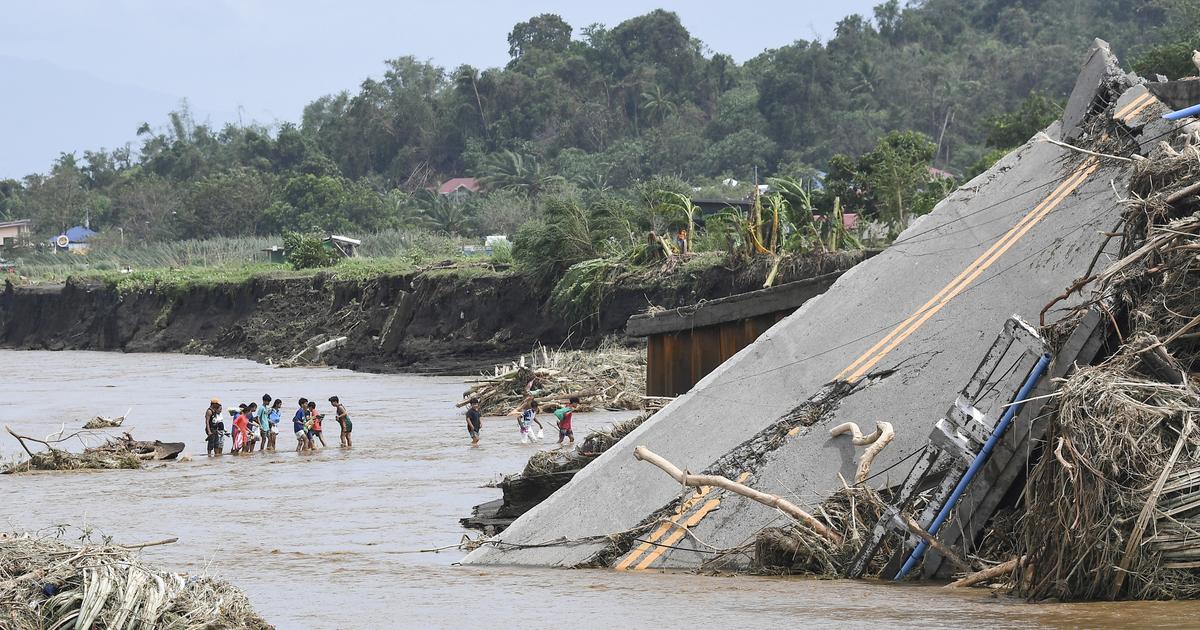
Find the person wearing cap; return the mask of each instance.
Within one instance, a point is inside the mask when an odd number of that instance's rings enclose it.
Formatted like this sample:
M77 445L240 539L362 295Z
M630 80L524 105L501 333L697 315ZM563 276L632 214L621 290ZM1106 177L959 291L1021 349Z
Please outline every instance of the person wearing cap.
M210 400L210 404L205 413L205 428L207 448L207 455L211 456L216 455L221 455L223 451L223 443L224 423L220 420L221 416L222 408L220 400L214 397Z

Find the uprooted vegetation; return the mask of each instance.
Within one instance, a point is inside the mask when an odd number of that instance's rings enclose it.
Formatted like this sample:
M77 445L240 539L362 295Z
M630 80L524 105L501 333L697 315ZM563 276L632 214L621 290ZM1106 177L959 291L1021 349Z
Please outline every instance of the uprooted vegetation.
M139 548L173 542L169 540L139 545L121 546L108 542L92 543L89 536L83 546L68 544L51 536L0 533L0 626L17 630L39 630L47 628L170 628L185 630L216 628L262 630L272 628L253 608L247 596L231 584L206 576L194 576L162 570L146 564L137 554Z
M64 436L62 431L45 439L40 439L18 434L7 426L6 431L18 441L27 454L28 459L10 464L0 469L0 474L9 474L40 471L140 469L146 461L173 460L182 452L185 444L135 440L128 431L117 437L86 431L81 431ZM81 452L68 451L57 446L63 443L77 438L85 446ZM45 450L34 450L29 447L30 442L41 445Z
M552 411L554 407L566 404L572 396L580 399L577 411L589 411L596 408L627 410L638 409L643 406L646 384L645 354L641 349L624 346L610 340L594 350L551 350L541 347L509 364L495 366L493 373L474 380L464 394L460 407L475 399L480 401L482 413L486 415L508 415L519 412L521 405L531 398L537 400L541 410Z

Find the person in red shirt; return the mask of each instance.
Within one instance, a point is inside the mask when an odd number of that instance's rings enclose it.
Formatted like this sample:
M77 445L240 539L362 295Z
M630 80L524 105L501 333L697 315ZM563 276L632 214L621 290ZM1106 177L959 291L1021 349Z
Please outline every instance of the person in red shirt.
M247 411L244 406L233 421L233 440L231 453L236 454L243 452L245 447L248 434L249 421L247 415Z
M579 403L579 398L574 396L569 399L569 403L565 406L555 411L555 415L558 420L559 437L558 444L561 445L564 439L569 439L570 444L574 444L574 437L572 427L573 412Z

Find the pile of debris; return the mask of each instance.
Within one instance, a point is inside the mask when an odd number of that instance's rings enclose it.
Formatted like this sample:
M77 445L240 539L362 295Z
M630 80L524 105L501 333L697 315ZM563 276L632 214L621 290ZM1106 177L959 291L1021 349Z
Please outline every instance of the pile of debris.
M17 630L39 630L45 628L170 628L187 629L218 628L261 630L273 627L254 611L247 596L233 585L206 576L192 576L160 570L143 563L136 553L139 548L173 541L130 546L107 544L75 546L50 538L0 533L0 626Z
M642 408L646 384L645 354L643 350L608 341L595 350L551 350L541 347L509 364L496 366L491 375L483 375L472 382L458 406L465 406L472 399L480 399L482 414L500 416L516 413L523 402L532 396L548 411L567 402L572 396L580 398L579 412L600 408L615 410L630 410Z
M135 440L127 431L118 437L104 436L104 442L87 447L86 440L98 436L83 431L65 436L60 434L42 439L21 435L6 427L7 432L16 439L28 455L28 459L7 466L0 470L1 475L34 471L95 470L116 469L140 469L145 461L175 460L185 447L182 442L170 443ZM82 452L72 452L59 448L55 445L76 438L86 443ZM28 442L44 445L45 450L34 451L29 447Z
M95 430L109 428L116 428L121 426L125 420L128 413L125 415L112 418L101 416L97 416L85 423L82 428L90 430Z
M514 520L547 498L556 490L564 485L581 469L648 419L654 412L650 411L625 421L616 423L607 429L592 431L576 449L558 449L537 451L528 461L523 473L507 476L494 485L502 490L503 498L476 506L471 517L460 519L460 523L465 527L483 531L489 536L502 531Z
M1016 591L1032 599L1167 599L1200 597L1200 427L1200 395L1195 377L1200 358L1200 146L1200 132L1180 133L1174 146L1162 142L1148 160L1138 163L1131 178L1119 260L1086 281L1094 288L1089 306L1109 313L1118 349L1101 364L1081 369L1061 384L1050 420L1042 459L1030 474L1019 541L1024 570L1015 572Z

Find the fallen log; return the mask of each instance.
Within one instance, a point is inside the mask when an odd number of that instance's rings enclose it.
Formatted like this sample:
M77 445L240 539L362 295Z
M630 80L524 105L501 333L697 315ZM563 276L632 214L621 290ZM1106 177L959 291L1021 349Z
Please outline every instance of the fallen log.
M843 541L842 537L810 514L788 501L778 496L765 493L718 475L692 475L680 469L665 459L643 446L637 446L634 451L635 459L653 464L683 485L696 488L707 487L716 487L748 498L781 511L806 525L823 537L839 546Z
M1021 558L1016 558L992 567L973 573L964 577L945 586L944 588L956 588L967 587L999 577L1009 574L1016 569L1024 559L1023 555Z

